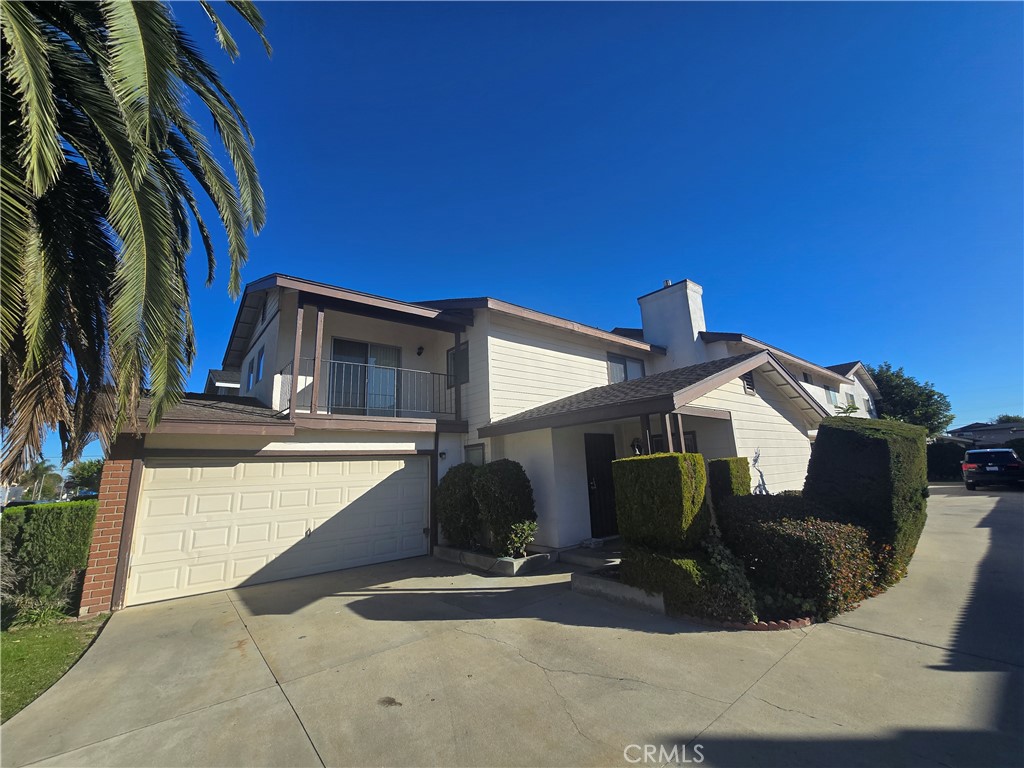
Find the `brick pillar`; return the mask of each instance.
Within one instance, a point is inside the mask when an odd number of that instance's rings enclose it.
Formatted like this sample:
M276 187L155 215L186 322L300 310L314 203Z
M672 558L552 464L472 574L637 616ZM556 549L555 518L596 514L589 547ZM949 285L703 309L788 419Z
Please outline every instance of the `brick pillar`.
M81 616L111 611L114 607L114 588L122 542L130 543L131 531L124 531L125 513L136 500L129 498L138 493L137 482L132 482L133 465L141 451L141 439L121 437L115 442L104 465L100 484L97 515L79 612Z

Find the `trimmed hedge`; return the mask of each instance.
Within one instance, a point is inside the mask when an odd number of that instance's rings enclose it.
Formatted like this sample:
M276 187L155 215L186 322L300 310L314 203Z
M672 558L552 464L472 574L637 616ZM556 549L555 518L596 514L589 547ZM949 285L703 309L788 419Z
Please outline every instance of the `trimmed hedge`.
M962 445L945 442L935 442L927 445L926 451L927 461L927 480L932 481L939 481L962 480L961 464L966 450Z
M703 457L699 454L662 453L621 459L612 462L619 533L626 543L656 551L670 553L695 549L710 527L711 513L704 501L706 477Z
M830 511L831 517L867 528L882 551L879 576L882 583L890 586L904 576L926 522L927 468L924 428L895 421L862 419L850 417L829 417L822 421L812 450L804 492L806 500Z
M467 462L452 467L439 481L435 498L435 505L439 525L446 539L455 546L467 549L474 549L480 542L482 531L482 524L480 508L473 494L473 479L477 470L476 466Z
M41 598L56 594L67 587L69 580L73 581L70 598L73 605L77 605L84 571L87 566L98 504L96 500L34 505L12 509L4 513L0 522L0 534L11 547L11 557L18 574L18 582L14 587L14 595L4 595L5 599L20 594Z
M1005 442L1002 447L1004 447L1013 449L1019 457L1024 458L1024 438L1015 438Z
M716 511L722 507L727 499L736 496L751 495L751 479L749 459L745 457L729 457L710 460L708 464L708 478L711 496Z
M524 469L520 463L507 459L501 459L477 468L472 480L472 492L479 506L481 518L488 532L494 555L501 557L515 557L515 547L525 548L529 541L523 541L522 529L515 524L537 520L532 486Z
M811 517L826 519L826 515L802 496L788 492L773 495L757 495L737 496L727 499L723 505L716 509L717 521L723 539L728 546L733 547L734 535L742 535L742 528L752 523L790 519L800 520Z
M778 508L765 510L763 514L734 516L726 539L733 552L744 561L750 580L774 597L779 606L805 606L819 619L827 621L875 592L877 570L868 530L863 527L810 517L796 519L776 516ZM749 497L758 501L777 497Z
M742 564L737 562L730 568L728 549L720 548L727 562L723 565L721 554L714 550L689 553L683 557L673 557L641 547L627 547L620 565L620 573L623 583L643 589L649 593L662 593L667 614L675 616L688 615L740 622L756 621L753 592L742 571Z

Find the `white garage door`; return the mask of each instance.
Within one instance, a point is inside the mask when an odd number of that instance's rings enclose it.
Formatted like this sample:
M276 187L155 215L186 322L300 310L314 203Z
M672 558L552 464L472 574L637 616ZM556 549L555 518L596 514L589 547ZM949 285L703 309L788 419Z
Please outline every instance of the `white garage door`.
M429 460L425 457L380 457L374 458L315 460L210 459L185 461L147 461L142 478L125 599L126 606L426 554L428 550Z

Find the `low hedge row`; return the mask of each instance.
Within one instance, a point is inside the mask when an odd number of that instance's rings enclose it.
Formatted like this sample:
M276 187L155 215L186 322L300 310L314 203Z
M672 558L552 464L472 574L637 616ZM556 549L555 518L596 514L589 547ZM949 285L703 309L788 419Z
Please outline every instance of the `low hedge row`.
M829 512L833 518L868 528L873 540L887 549L887 556L880 560L880 581L889 586L904 576L926 522L927 485L926 432L924 428L900 422L849 417L828 417L821 422L812 451L803 497Z
M926 453L927 463L927 480L932 481L957 481L962 480L961 464L963 460L965 449L962 445L944 442L936 442L927 445Z
M626 543L661 552L674 552L695 549L708 531L711 523L710 510L704 502L706 475L703 456L698 454L661 453L620 459L613 462L613 476L619 533Z
M711 496L716 511L722 507L727 499L736 496L751 495L751 479L749 459L745 457L729 457L709 460L708 465L708 479Z
M4 541L5 603L12 604L22 595L35 599L50 599L62 609L74 609L80 596L81 584L88 561L98 504L96 500L33 505L7 510L0 521L0 535Z
M724 547L711 548L676 557L634 546L626 548L620 567L620 573L623 583L643 589L649 593L662 593L667 614L700 616L726 621L748 622L756 620L753 592L742 571L742 563L734 559Z

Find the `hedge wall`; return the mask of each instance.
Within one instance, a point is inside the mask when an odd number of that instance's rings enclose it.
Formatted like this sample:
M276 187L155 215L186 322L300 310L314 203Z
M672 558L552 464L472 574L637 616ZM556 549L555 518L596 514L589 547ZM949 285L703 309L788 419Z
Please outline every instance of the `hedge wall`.
M620 459L613 462L613 475L619 533L626 543L666 553L680 552L695 549L710 527L711 518L710 511L704 503L706 476L703 457L699 454L661 453Z
M745 457L730 457L710 460L708 464L709 485L712 499L716 511L721 508L727 499L736 496L751 495L751 479L749 459Z
M926 451L927 463L927 480L932 481L943 481L962 480L961 464L966 450L962 445L945 442L935 442L927 445Z
M894 584L905 574L926 521L927 475L926 468L925 428L894 421L861 419L852 417L829 417L822 421L812 450L804 492L806 500L830 512L831 517L867 528L873 538L884 550L880 566L880 578L883 584Z
M517 523L537 521L532 485L521 463L507 459L501 459L477 468L472 480L472 492L479 506L481 518L490 538L492 549L496 556L516 557L515 548L522 538L516 534Z
M37 597L45 597L62 589L72 577L78 582L71 586L73 604L77 604L81 586L81 578L87 565L98 504L96 500L33 505L12 509L5 512L0 523L0 535L12 545L11 554L20 576L20 582L14 588L14 592Z
M480 508L473 494L472 482L477 470L476 466L470 463L462 463L451 468L439 481L435 498L435 506L439 525L446 539L455 546L472 550L479 544L482 536L482 524Z
M650 593L662 593L667 613L674 616L687 615L713 618L724 621L748 622L756 619L753 594L741 570L737 573L716 563L708 553L700 551L676 558L640 547L633 546L626 549L620 567L621 578L624 583L641 588Z
M875 591L877 570L869 532L863 527L810 517L794 518L779 516L796 497L752 496L745 514L737 514L738 498L729 503L729 524L722 534L730 548L746 563L748 577L784 609L799 606L808 610L820 619L827 620L849 608ZM806 506L794 506L789 509L801 515L809 511ZM789 499L780 506L769 499ZM764 507L755 511L749 507Z

